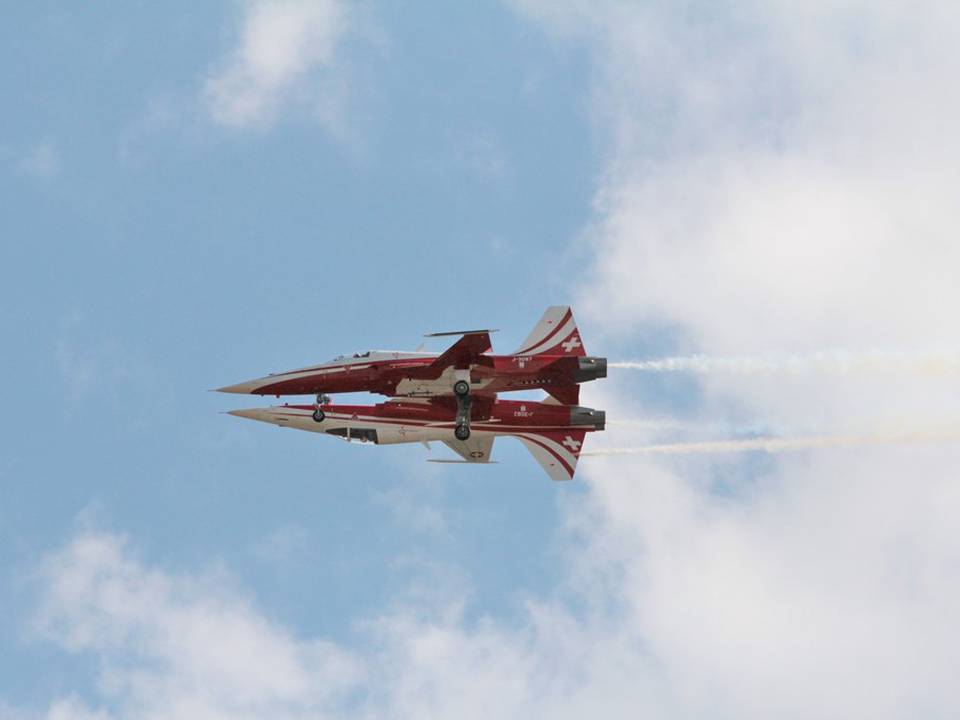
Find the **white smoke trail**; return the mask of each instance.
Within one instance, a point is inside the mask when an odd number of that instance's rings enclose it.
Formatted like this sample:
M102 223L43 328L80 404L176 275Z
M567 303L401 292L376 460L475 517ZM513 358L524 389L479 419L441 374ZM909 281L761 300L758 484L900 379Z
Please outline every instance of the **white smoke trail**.
M753 438L749 439L675 443L619 448L607 448L581 453L580 457L637 454L679 454L763 451L770 453L819 448L849 447L863 445L960 441L960 427L951 429L860 435L812 436L793 438Z
M618 426L641 430L664 431L697 431L710 430L729 431L729 426L717 423L698 423L691 421L669 418L646 418L644 419L611 419L606 421L607 426Z
M799 431L796 428L786 428L782 426L774 426L768 423L734 424L727 422L710 422L669 418L624 419L616 418L605 420L608 428L619 428L660 432L689 433L708 433L730 435L782 434Z
M925 374L942 374L960 371L960 351L895 351L873 350L861 351L831 350L799 355L772 354L756 356L712 357L703 354L643 361L610 362L608 368L629 369L652 372L682 372L703 373L722 372L751 375L784 372L800 374L810 372L846 373L864 371L907 371Z

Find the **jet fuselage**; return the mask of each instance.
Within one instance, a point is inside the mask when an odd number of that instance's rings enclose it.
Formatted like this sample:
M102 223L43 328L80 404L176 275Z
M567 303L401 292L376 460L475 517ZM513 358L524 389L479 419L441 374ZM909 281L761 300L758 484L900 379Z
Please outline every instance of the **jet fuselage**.
M517 401L478 397L471 404L471 434L468 440L458 440L455 434L458 408L455 398L440 397L429 399L396 399L374 405L290 405L230 411L230 414L286 427L330 435L349 441L384 445L404 443L442 441L462 456L462 462L489 463L494 439L499 436L514 437L523 442L548 474L555 480L572 480L586 433L603 430L605 426L605 412L589 408L531 401Z
M450 395L456 376L456 368L450 366L440 369L433 365L438 354L391 351L370 351L287 372L274 374L219 389L224 392L279 396L288 395L330 394L367 391L391 397L428 397ZM488 394L529 389L553 389L567 387L606 376L606 358L540 354L536 355L481 355L467 369L472 394Z

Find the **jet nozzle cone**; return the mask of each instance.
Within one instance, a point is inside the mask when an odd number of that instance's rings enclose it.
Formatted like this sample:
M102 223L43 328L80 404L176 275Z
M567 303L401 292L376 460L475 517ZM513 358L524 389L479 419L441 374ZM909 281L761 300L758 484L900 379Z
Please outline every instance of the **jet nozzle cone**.
M578 367L574 374L574 381L577 383L587 382L593 380L605 378L607 375L607 359L599 357L583 357L578 359Z
M583 425L592 426L597 430L605 430L605 411L578 406L571 406L571 419L570 421L572 425Z

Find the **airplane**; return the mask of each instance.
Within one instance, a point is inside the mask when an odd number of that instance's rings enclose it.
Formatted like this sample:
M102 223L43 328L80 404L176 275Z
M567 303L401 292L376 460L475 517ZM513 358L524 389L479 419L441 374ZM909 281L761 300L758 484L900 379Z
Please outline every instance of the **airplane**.
M492 397L501 392L542 389L564 405L576 405L579 401L579 383L606 377L607 359L587 356L571 308L567 306L553 306L548 308L519 349L510 355L491 355L490 329L434 333L425 337L461 336L459 340L442 353L389 351L372 351L339 356L330 361L292 371L283 372L220 388L220 392L278 396L316 394L316 409L328 400L327 394L366 391L392 397L454 397L458 404L457 426L464 440L469 436L471 396Z
M495 437L506 436L519 439L553 480L572 480L586 433L605 430L605 412L584 407L565 405L549 398L546 402L501 400L490 396L476 399L471 408L472 433L463 439L456 433L460 425L457 401L452 397L414 398L395 398L376 405L335 405L328 402L318 405L286 405L263 408L232 410L228 414L291 428L327 434L347 441L382 445L419 442L429 447L430 441L441 441L461 456L461 460L430 459L431 462L456 463L489 463Z

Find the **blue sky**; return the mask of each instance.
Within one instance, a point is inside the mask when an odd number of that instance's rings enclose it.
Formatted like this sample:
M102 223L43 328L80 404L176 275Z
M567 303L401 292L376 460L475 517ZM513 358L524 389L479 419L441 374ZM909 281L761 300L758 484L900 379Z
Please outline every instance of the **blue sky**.
M713 4L652 2L349 3L344 0L246 0L214 3L23 3L7 7L0 30L0 88L6 101L0 133L0 366L8 379L0 439L0 719L81 720L136 717L653 717L956 717L958 486L956 337L960 97L955 86L960 12L941 0ZM812 363L748 372L618 372L584 390L584 403L605 409L612 422L593 447L629 447L678 439L657 420L688 421L714 439L746 427L797 428L821 436L910 434L925 442L813 448L793 453L621 455L582 461L575 483L550 483L519 443L499 442L491 467L430 466L423 447L361 448L227 417L221 411L268 402L207 392L212 388L367 348L415 349L425 332L496 326L495 349L509 351L522 340L548 304L573 304L589 352L624 360L694 353L709 358L801 358L838 351L872 361L838 369ZM941 365L905 368L881 360L934 350Z

